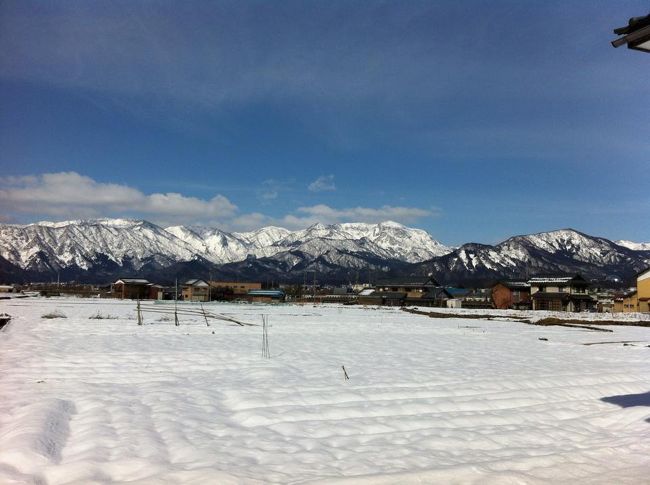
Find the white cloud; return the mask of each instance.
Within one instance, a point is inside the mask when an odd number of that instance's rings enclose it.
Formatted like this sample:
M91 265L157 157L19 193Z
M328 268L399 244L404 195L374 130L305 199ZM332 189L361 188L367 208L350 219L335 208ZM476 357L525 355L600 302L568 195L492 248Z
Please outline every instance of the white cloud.
M296 210L302 214L306 214L305 218L323 223L350 222L379 222L390 220L407 223L412 223L419 219L437 214L438 210L430 210L413 207L391 206L385 205L378 208L362 207L357 207L342 209L338 209L322 204L305 207L300 207Z
M218 195L208 200L185 196L178 193L158 193L146 194L135 188L126 185L109 183L100 183L89 177L73 172L60 172L24 177L8 177L0 178L0 208L7 212L17 212L59 217L76 218L107 216L142 215L158 220L172 220L179 219L189 222L194 222L218 217L223 218L232 216L238 209L225 196Z
M323 175L320 176L308 186L308 189L313 192L331 191L335 191L336 187L334 183L334 175Z
M205 224L231 231L247 231L270 225L282 226L291 229L301 229L318 222L326 224L345 222L368 222L373 223L391 220L407 224L415 222L420 219L437 215L439 210L387 205L379 207L356 207L339 209L323 204L298 207L294 212L279 216L272 216L258 212L239 214L238 207L222 195L216 195L210 199L202 199L173 192L146 194L136 188L123 184L103 183L75 172L60 172L20 177L0 177L0 213L5 214L0 220L15 220L18 213L58 220L81 218L116 217L135 217L148 219L161 225L184 224Z
M386 205L378 208L360 207L338 209L322 204L312 206L300 207L296 209L296 214L289 214L279 217L273 217L259 213L244 214L235 216L224 222L219 227L225 230L247 231L270 225L284 227L291 230L303 229L316 223L331 224L349 222L357 222L376 223L390 220L406 224L411 224L427 217L435 217L440 214L440 210L436 208L430 209L424 209L413 207L390 206Z

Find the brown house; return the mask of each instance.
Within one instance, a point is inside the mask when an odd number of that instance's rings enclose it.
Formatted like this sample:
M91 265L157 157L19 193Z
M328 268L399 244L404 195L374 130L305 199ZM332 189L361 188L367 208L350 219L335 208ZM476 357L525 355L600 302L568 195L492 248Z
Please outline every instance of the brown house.
M182 299L185 301L189 301L206 302L210 300L210 286L206 281L198 279L192 279L185 282L182 287Z
M121 278L111 285L111 293L113 297L121 299L161 299L161 294L162 286L151 284L147 279L129 278Z
M626 313L631 312L650 312L650 267L638 273L636 277L636 287L625 293L617 296L614 301L614 312L622 312Z
M251 291L262 290L262 285L258 282L240 282L218 281L209 281L209 283L214 299L221 300L242 299Z
M525 281L516 281L512 280L499 282L492 287L492 299L494 307L498 309L530 309L531 305L531 288L529 283Z
M639 300L637 291L633 289L626 292L622 293L616 295L614 299L614 304L613 313L630 313L639 311Z
M532 306L533 310L544 310L573 312L590 311L595 308L596 301L586 292L590 285L583 277L579 275L573 276L560 276L536 277L530 279Z
M445 289L441 287L437 281L430 276L424 277L411 277L389 280L381 280L376 283L375 291L369 294L360 294L358 298L358 303L365 305L376 305L399 306L409 305L420 306L444 306L446 302L451 296Z

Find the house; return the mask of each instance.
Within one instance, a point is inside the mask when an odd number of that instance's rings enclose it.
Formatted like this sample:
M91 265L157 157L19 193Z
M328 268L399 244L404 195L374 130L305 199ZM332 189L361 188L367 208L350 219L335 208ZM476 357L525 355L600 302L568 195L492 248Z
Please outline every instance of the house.
M493 308L491 293L490 289L479 288L477 289L473 289L462 298L462 308L477 309L489 309Z
M444 305L448 308L460 308L481 309L492 308L491 293L489 289L471 289L452 287L446 287L445 289L449 296Z
M646 268L646 269L637 274L636 278L637 282L638 312L650 312L650 268Z
M376 304L388 305L393 306L400 305L431 306L443 306L445 301L450 297L444 290L441 291L441 285L431 276L413 276L411 277L378 281L375 286L375 292L370 295L381 299L381 303Z
M562 311L572 312L591 311L595 309L596 301L586 292L591 284L578 274L574 276L559 276L537 277L531 278L529 282L531 289L532 310L539 310Z
M596 299L597 303L597 311L600 313L613 313L615 305L615 299L616 293L612 290L602 290L602 289L591 294Z
M439 285L437 281L430 276L425 277L410 277L398 279L385 280L381 280L376 283L375 289L371 291L367 289L358 294L358 304L367 305L404 306L408 305L419 306L444 306L447 299L451 297L444 288Z
M614 298L614 313L630 313L639 311L639 303L638 294L636 289L633 288L629 290L618 294Z
M441 286L437 281L430 276L418 277L416 276L397 279L381 280L375 284L376 291L389 292L402 292L407 293L408 297L415 298L433 288Z
M243 282L221 281L209 281L209 284L212 290L213 299L220 300L224 300L241 299L247 295L249 291L262 290L262 284L258 282Z
M133 278L121 278L111 285L111 294L114 298L125 299L160 299L160 287L151 283L147 279Z
M614 303L614 312L650 312L650 268L647 268L636 275L636 288L631 289L627 292L616 296Z
M404 306L406 303L406 292L379 291L375 290L369 295L358 298L359 304L366 305L400 306Z
M206 281L199 279L192 279L185 282L182 287L182 299L185 301L206 302L210 300L210 285Z
M494 308L501 309L531 309L531 287L528 281L504 280L497 283L491 289Z

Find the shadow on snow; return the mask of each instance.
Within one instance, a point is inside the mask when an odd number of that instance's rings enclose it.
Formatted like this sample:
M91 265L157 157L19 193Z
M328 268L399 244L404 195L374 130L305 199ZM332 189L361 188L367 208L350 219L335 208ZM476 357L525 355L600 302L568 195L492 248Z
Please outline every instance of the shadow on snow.
M601 398L601 401L617 405L623 408L642 406L650 407L650 392L646 392L644 393L636 394L618 395L605 397ZM650 422L650 418L645 421Z

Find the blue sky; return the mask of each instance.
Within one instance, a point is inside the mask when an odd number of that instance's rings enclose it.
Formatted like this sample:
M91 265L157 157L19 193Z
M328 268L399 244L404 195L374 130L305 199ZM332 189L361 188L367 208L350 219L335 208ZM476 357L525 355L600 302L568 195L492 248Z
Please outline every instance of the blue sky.
M613 28L626 24L628 17L648 14L647 1L493 2L203 2L3 1L0 12L0 219L19 223L87 217L141 217L163 224L210 224L234 231L274 224L296 229L314 223L393 220L427 230L444 243L496 242L512 235L569 227L613 239L650 240L650 117L650 55L610 46Z

